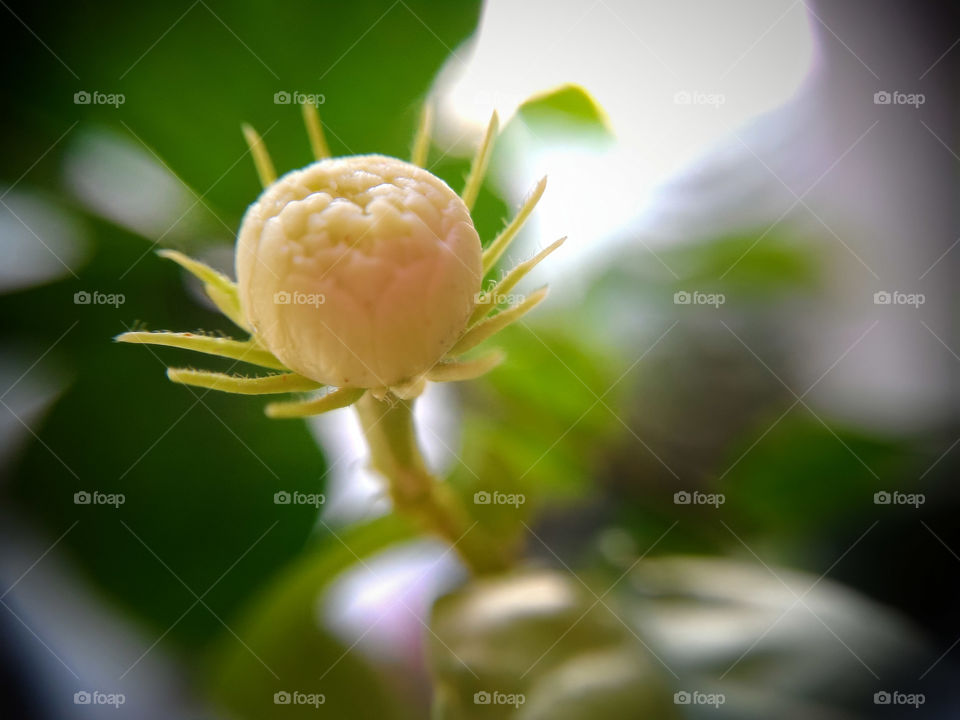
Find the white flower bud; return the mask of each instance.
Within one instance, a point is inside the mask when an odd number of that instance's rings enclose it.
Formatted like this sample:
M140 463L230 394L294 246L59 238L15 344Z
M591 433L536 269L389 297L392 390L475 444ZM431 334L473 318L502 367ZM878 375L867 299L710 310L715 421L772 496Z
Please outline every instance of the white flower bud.
M481 243L464 202L441 179L407 162L377 154L323 160L289 173L270 185L244 216L238 240L236 262L241 308L258 341L292 370L315 381L336 387L386 388L418 378L432 368L450 349L467 326L481 282Z

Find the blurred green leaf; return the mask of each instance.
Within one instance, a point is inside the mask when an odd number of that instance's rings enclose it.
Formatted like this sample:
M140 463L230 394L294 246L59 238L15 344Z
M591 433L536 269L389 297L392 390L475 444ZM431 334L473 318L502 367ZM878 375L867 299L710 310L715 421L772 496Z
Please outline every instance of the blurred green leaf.
M727 495L730 508L753 526L754 532L781 543L785 549L803 547L803 540L823 533L825 526L858 516L874 513L873 493L886 488L883 478L903 477L909 459L906 446L901 442L875 436L836 424L825 426L798 407L796 416L788 416L768 433L753 448L749 447L765 428L755 429L742 441L731 448L727 467L742 456L725 477L720 487Z
M5 119L7 133L28 139L46 131L51 137L24 151L26 168L76 119L107 125L149 146L233 226L260 190L239 129L242 121L250 122L263 134L280 172L305 165L312 159L298 107L273 102L278 91L323 96L320 110L333 154L381 153L407 157L422 100L442 63L476 27L480 2L434 3L427 0L361 0L351 3L318 3L300 0L268 6L208 0L200 3L133 8L116 2L64 7L55 16L24 8L23 20L73 70L74 76L42 48L29 47L39 62L23 63L24 77L18 89L20 113ZM78 90L125 94L126 102L118 108L108 105L75 105L73 99ZM91 52L90 38L111 37Z
M248 606L237 626L237 633L243 640L243 646L229 637L224 638L215 654L210 677L212 697L235 717L247 720L269 720L281 714L285 717L411 718L412 711L391 700L383 676L375 672L357 653L353 653L319 626L318 598L338 575L360 561L391 545L414 537L414 530L398 517L392 515L339 532L340 538L326 536L319 547L304 554L288 568ZM308 705L277 707L274 703L275 692L323 693L325 701L318 710Z
M560 132L565 132L585 136L612 138L613 134L607 115L599 104L586 89L574 84L565 84L533 96L520 105L517 112L518 119L525 125L536 133L554 134Z
M507 351L508 361L465 389L464 433L471 441L466 443L451 479L473 509L476 518L508 543L525 530L521 523L546 506L570 503L593 490L593 482L622 426L597 398L605 395L616 379L611 351L600 342L591 342L589 331L579 332L574 325L535 325L523 321L497 335L496 345ZM474 493L482 491L524 495L519 507L509 504L474 505ZM616 390L605 396L603 401L614 406L618 396Z
M591 285L588 296L589 303L608 312L624 312L625 299L651 313L659 311L674 314L678 311L673 295L679 291L724 294L723 307L729 310L765 311L775 307L768 303L814 294L820 287L824 271L816 247L787 236L756 231L655 248L657 259L652 258L649 247L641 245L623 250ZM691 308L679 308L689 315Z
M674 286L677 290L695 288L702 292L725 292L732 302L748 302L760 297L816 288L820 277L820 270L815 249L779 235L769 235L763 230L716 238L706 242L666 249L659 253L663 261L681 277Z
M229 362L213 362L190 353L116 345L111 338L146 316L155 328L229 328L229 322L193 303L185 290L182 271L150 253L138 261L145 248L115 228L98 225L99 250L79 279L0 298L0 311L21 323L16 337L43 350L66 333L50 354L74 379L70 387L33 431L37 435L24 451L9 488L15 502L31 516L40 519L54 538L76 522L61 544L110 596L148 622L158 636L169 628L171 638L193 645L224 629L219 618L225 619L301 548L316 521L316 506L275 506L272 495L280 490L320 493L326 462L304 424L269 421L263 414L263 400L192 391L169 383L165 376L165 365L189 363L225 369ZM75 492L124 493L126 502L119 507L74 504ZM125 301L117 306L74 303L74 292L122 293ZM116 280L129 269L129 281Z

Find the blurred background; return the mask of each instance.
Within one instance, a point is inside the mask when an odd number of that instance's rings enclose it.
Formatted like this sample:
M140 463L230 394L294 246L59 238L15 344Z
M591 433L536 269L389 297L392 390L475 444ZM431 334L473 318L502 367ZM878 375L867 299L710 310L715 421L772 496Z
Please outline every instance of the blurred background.
M432 2L425 0L246 3L188 0L177 3L2 4L3 103L0 184L0 673L2 718L427 717L433 691L446 717L947 718L960 714L960 581L957 271L959 261L957 87L960 20L955 3L821 0ZM496 108L503 128L474 217L482 239L491 240L540 176L550 177L546 193L505 267L566 234L569 240L525 285L551 284L550 300L503 337L510 361L478 382L430 388L417 407L426 455L486 526L525 558L517 575L473 586L447 546L420 538L390 514L349 408L307 423L266 420L261 400L224 397L167 383L163 366L197 361L180 351L117 346L110 339L129 328L232 331L191 279L153 251L176 247L232 274L232 244L243 211L261 190L238 126L249 121L261 132L281 172L308 164L309 147L296 102L317 102L333 154L381 153L407 158L421 106L428 99L438 110L429 168L459 190L488 115ZM523 707L486 705L471 694L523 693ZM513 504L473 504L483 492L513 495ZM309 503L277 504L281 492L313 497Z

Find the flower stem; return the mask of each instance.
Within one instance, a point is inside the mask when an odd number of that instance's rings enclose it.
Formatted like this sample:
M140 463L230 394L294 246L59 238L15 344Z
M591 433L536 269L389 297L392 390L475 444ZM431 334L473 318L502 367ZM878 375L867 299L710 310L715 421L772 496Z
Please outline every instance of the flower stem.
M500 547L474 522L449 486L438 481L428 470L418 445L413 419L413 403L388 394L383 401L366 392L355 405L371 454L373 467L387 479L389 492L396 512L413 520L423 531L440 537L450 543L470 569L477 574L496 572L507 568L509 563Z

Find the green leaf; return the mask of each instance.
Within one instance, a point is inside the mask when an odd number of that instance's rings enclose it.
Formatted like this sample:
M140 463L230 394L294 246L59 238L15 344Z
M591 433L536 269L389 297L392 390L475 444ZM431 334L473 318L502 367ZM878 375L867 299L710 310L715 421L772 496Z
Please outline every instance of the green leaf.
M749 302L761 297L817 289L821 278L821 269L815 249L780 234L768 234L762 228L755 231L720 237L701 243L658 251L663 262L681 277L674 281L673 290L696 289L702 292L725 292L729 302Z
M558 87L533 96L522 104L518 111L518 117L525 123L542 132L557 132L561 131L592 135L599 138L613 138L613 133L607 115L600 105L585 88L574 84L565 84Z
M610 350L573 325L547 326L524 320L498 334L490 343L506 351L507 361L483 377L465 385L464 435L469 438L451 478L454 487L462 494L476 518L508 546L526 532L522 524L546 506L570 504L594 489L591 481L623 427L598 399L612 387L616 378ZM485 491L524 496L521 504L474 504L474 493ZM604 403L616 408L618 395L616 389L604 397Z
M233 611L299 552L315 525L318 509L311 505L277 506L273 497L277 491L322 493L325 459L304 424L280 424L263 416L263 399L238 397L172 384L166 378L166 366L196 361L197 355L178 349L116 344L111 338L145 316L161 327L225 327L230 323L220 315L204 311L184 293L179 269L148 254L133 267L128 284L116 281L143 254L142 246L114 227L100 227L99 250L79 281L63 282L1 299L0 312L20 324L16 334L42 349L51 347L64 330L76 323L45 359L67 369L74 381L43 419L28 419L38 437L26 445L5 491L21 512L39 522L54 539L75 523L60 545L108 596L147 625L147 634L157 637L169 629L166 639L195 648L224 630L218 617L229 623ZM73 294L79 290L123 293L125 301L117 306L73 303ZM74 504L75 492L123 493L126 501L118 507ZM235 373L231 360L204 358L209 367Z
M724 467L729 467L742 456L725 478L720 490L726 493L731 509L738 511L753 526L753 532L778 540L786 547L804 547L796 540L818 535L831 523L843 523L850 518L874 512L873 493L886 488L884 478L906 476L909 459L907 448L901 443L834 424L826 427L800 406L763 437L751 450L750 446L773 420L765 421L732 449Z
M322 693L326 699L320 709L322 717L379 718L408 718L410 714L388 699L383 677L319 626L317 607L323 592L338 575L358 562L393 544L414 537L413 529L393 515L339 533L341 540L328 535L316 549L306 553L290 566L247 607L236 627L243 644L230 637L224 638L215 653L210 678L210 691L215 700L235 717L247 720L268 720L275 717L315 718L318 711L310 705L276 708L273 694L280 692Z

